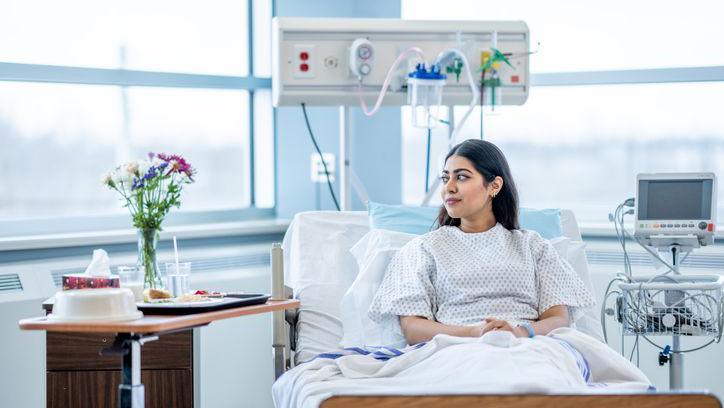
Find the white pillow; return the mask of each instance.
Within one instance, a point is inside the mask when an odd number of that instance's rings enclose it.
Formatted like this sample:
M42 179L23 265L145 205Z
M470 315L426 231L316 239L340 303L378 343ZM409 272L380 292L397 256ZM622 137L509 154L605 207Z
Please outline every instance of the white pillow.
M556 250L559 255L560 256L565 259L567 255L570 239L566 237L562 236L560 237L556 237L549 240L549 241L553 246Z
M384 276L388 264L399 249L417 235L378 229L372 229L350 250L356 259L359 267L358 276L343 296L340 310L344 333L340 345L346 347L368 345L384 345L398 347L406 343L397 319L390 319L388 323L378 324L369 319L367 311ZM579 241L572 241L566 237L557 237L550 241L561 257L567 261L579 275L588 289L593 290L584 252L585 244ZM601 340L602 336L600 325L591 308L574 323L574 327Z
M571 241L568 248L566 259L573 268L578 274L588 290L593 294L595 293L590 274L585 253L586 244L581 241ZM597 306L588 309L573 323L573 327L597 339L602 342L604 342L603 332Z
M585 253L586 244L581 241L574 241L564 237L560 237L549 240L560 255L565 259L577 273L579 277L589 291L593 294L595 293L592 283ZM572 327L593 337L603 342L604 340L600 319L596 312L597 308L589 308L573 322Z
M361 239L369 230L367 213L363 211L355 212L326 212L305 212L296 214L285 235L283 243L284 257L285 284L293 288L295 298L300 300L299 318L297 326L297 346L295 356L296 363L306 361L321 353L328 352L337 348L342 335L342 324L340 318L340 304L342 296L356 278L358 269L357 263L348 249Z
M357 260L359 271L357 277L342 298L340 309L343 328L343 336L339 346L348 347L365 345L403 347L406 342L397 319L392 319L391 324L378 324L369 319L367 311L381 283L389 263L398 250L418 235L379 229L373 229L349 250Z

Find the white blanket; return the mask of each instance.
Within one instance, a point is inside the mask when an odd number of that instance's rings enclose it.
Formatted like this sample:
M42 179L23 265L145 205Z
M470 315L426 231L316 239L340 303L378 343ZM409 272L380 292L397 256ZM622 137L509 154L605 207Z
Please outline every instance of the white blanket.
M336 359L318 358L294 368L278 379L272 388L274 404L277 408L296 407L317 407L326 399L334 395L418 395L512 393L589 393L604 389L648 390L651 383L640 370L623 357L601 342L570 328L560 328L545 336L537 336L533 339L516 338L507 332L491 332L480 338L464 338L439 335L420 348L405 350L404 354L386 361L377 360L369 355L346 355ZM563 340L576 348L587 362L591 377L586 381L579 366L580 359L559 340Z

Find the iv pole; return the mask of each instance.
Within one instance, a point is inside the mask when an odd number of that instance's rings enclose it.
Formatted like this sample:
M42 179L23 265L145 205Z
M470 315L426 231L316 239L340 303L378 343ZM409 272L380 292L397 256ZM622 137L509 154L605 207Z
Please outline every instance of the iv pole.
M680 335L676 333L672 333L672 345L671 354L669 358L669 386L670 390L679 389L683 389L683 361L684 355L680 353L681 349L680 344ZM679 255L680 249L679 245L673 244L669 248L672 258L672 265L674 268L674 272L677 276L680 274Z
M351 188L353 188L361 202L366 204L369 200L369 196L361 181L356 174L350 164L350 114L349 107L342 105L339 108L339 133L340 193L340 211L348 211L352 209L351 200Z
M454 143L453 136L455 128L455 123L454 106L449 104L448 109L448 143L447 152L451 149ZM421 206L429 206L429 203L434 195L437 194L437 191L440 186L440 178L435 176L433 184L430 187L423 200Z

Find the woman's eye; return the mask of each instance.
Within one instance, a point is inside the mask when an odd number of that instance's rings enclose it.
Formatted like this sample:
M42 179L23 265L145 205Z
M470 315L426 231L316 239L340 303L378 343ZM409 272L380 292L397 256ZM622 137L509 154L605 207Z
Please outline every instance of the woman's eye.
M447 183L447 182L449 179L449 177L447 176L441 176L440 179L442 182Z
M458 180L464 180L468 178L467 176L463 175L458 175Z

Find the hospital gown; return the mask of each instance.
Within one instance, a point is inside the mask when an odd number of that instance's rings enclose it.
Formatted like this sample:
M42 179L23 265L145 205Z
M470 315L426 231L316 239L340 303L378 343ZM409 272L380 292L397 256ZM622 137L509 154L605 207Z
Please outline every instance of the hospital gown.
M369 309L369 317L378 323L400 316L419 316L450 325L473 325L483 323L486 317L503 319L514 325L535 320L551 306L567 305L572 320L595 303L592 296L570 265L560 257L553 246L536 232L523 230L508 230L499 223L488 231L477 233L466 233L457 227L445 226L412 240L397 253L388 266L385 276Z

